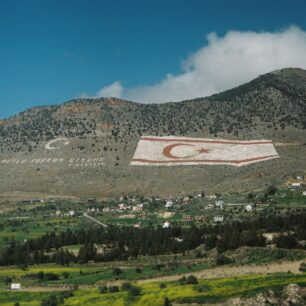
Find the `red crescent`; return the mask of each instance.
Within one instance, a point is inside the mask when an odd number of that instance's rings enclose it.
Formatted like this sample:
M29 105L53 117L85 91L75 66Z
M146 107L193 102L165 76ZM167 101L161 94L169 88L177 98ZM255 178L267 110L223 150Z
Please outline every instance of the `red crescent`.
M172 159L178 159L192 157L193 155L186 156L182 156L180 157L176 156L171 153L172 149L179 146L194 146L194 145L183 143L173 143L175 144L166 145L168 146L164 147L163 152L162 152L165 157Z

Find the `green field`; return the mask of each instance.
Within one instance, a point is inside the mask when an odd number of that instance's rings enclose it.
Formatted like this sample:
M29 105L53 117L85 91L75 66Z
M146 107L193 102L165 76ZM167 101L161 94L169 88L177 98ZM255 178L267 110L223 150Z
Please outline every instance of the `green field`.
M164 283L164 288L160 288L160 283L154 283L142 284L136 285L141 288L140 294L132 297L128 292L124 291L113 293L99 293L98 289L85 289L75 290L72 297L65 299L64 306L104 306L112 305L116 306L133 305L146 306L162 306L166 297L172 301L178 301L188 303L197 302L201 303L210 302L220 302L235 296L251 296L260 291L265 291L271 289L278 289L290 283L295 283L301 286L306 286L306 273L298 275L288 273L284 274L264 275L251 275L208 280L202 279L195 285L182 285L177 281ZM12 306L14 302L18 302L24 306L33 306L40 305L41 300L51 293L18 292L0 291L0 306Z

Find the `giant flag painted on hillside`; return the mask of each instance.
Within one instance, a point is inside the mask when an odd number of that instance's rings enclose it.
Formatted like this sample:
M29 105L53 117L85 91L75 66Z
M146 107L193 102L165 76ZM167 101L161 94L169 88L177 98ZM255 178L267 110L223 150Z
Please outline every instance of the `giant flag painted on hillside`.
M224 165L241 166L273 159L280 157L275 149L271 140L237 140L215 139L200 138L180 137L171 136L165 137L143 136L138 143L133 159L131 161L131 165L140 166L155 166L194 165Z

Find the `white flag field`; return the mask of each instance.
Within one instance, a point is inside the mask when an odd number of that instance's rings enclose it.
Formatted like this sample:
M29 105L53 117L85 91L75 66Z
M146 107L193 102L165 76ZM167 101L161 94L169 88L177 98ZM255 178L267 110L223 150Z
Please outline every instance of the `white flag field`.
M133 159L131 161L131 165L140 166L163 166L186 165L224 165L241 166L273 159L280 157L275 149L271 140L237 140L215 139L197 138L166 136L168 137L143 136L138 143Z

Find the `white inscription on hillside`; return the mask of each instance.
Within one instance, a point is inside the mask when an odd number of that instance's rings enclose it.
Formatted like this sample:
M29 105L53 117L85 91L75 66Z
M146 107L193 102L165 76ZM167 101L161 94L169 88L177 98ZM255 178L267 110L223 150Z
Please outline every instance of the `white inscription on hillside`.
M53 158L47 157L40 157L36 158L32 158L30 159L22 158L14 158L4 159L0 160L0 165L24 165L26 164L45 165L68 164L69 167L94 167L103 166L104 164L104 159L103 157L99 157L77 158L61 158L51 157Z
M52 146L55 144L59 142L63 142L63 146L64 144L65 146L70 144L69 140L66 138L60 138L52 140L45 145L45 149L48 150L55 150L60 148L57 146Z

